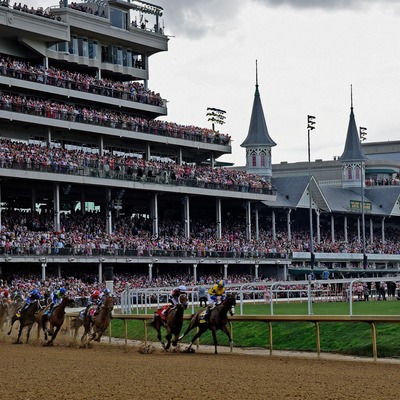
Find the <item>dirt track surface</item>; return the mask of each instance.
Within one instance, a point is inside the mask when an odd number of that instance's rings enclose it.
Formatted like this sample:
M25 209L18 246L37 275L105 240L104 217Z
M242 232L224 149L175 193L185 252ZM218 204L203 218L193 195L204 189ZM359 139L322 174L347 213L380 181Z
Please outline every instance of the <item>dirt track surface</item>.
M265 352L243 352L238 349L232 353L223 348L217 357L208 349L202 347L195 354L162 352L159 345L155 345L155 352L148 354L142 354L139 347L131 345L96 343L89 348L81 348L69 337L57 338L54 347L42 347L42 342L33 339L31 344L16 345L11 343L11 338L3 335L0 339L0 399L14 400L30 400L55 398L59 400L158 399L204 399L216 397L228 399L302 399L314 400L397 398L400 391L399 362L382 362L317 359L315 355L307 357L270 356Z

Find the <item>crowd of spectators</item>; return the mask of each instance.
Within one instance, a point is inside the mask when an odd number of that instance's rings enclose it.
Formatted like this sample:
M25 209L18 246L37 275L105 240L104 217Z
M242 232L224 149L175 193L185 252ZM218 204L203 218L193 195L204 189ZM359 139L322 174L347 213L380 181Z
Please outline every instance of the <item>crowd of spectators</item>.
M105 213L62 213L60 231L56 232L53 226L53 216L51 212L33 213L7 210L3 210L0 240L0 248L3 253L13 255L45 255L50 254L90 256L104 255L123 256L151 256L245 258L288 258L293 251L309 252L309 235L301 230L292 234L292 239L288 240L285 230L279 231L274 240L270 231L260 230L258 239L246 240L245 222L236 217L225 220L222 227L222 237L217 239L217 228L215 222L207 220L199 220L191 221L191 230L189 239L184 236L184 224L176 220L160 219L158 235L152 233L151 220L140 216L130 216L124 215L113 219L113 229L111 234L107 233ZM348 243L339 238L333 243L328 232L323 232L321 244L314 243L314 252L362 253L362 244L354 237L350 237ZM378 240L366 243L366 253L400 254L399 232L388 229L385 242Z
M147 160L129 155L113 155L109 153L101 155L97 152L86 152L82 150L69 150L64 148L46 147L35 144L16 142L0 138L0 168L8 168L32 170L47 172L64 173L86 175L112 179L135 180L146 182L203 187L226 190L233 190L247 192L268 192L272 189L270 181L261 176L247 173L239 170L223 168L212 168L208 166L200 166L192 164L178 164L172 161Z
M127 82L115 81L111 79L99 79L84 73L69 71L50 66L46 68L42 65L32 65L28 62L23 60L11 58L6 55L0 55L0 73L1 75L10 77L67 89L80 91L142 103L160 106L164 106L164 101L160 94L145 88L144 84L137 81Z
M54 20L61 21L61 19L58 15L57 17L52 13L47 10L43 10L43 7L39 7L35 9L34 7L29 8L26 4L22 5L22 3L18 3L16 1L12 7L13 10L15 10L27 13L32 15L36 15L42 17ZM1 0L0 5L4 7L11 8L10 5L10 0Z

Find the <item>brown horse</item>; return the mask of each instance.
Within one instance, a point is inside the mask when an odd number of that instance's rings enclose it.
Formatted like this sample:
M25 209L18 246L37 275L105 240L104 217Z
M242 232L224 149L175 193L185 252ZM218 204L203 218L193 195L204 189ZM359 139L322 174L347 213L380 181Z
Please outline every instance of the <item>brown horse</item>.
M213 338L215 350L215 354L217 354L217 341L216 330L222 330L229 337L231 349L233 345L233 342L231 334L227 327L228 319L228 311L232 317L234 314L234 308L236 304L236 301L233 295L228 294L223 302L215 307L210 311L209 320L204 320L204 310L200 310L192 315L189 325L185 331L184 334L179 337L179 341L184 337L193 329L197 327L199 329L192 339L187 351L190 352L193 344L201 335L209 329L211 330Z
M43 314L41 320L41 325L44 332L44 338L46 342L43 346L52 346L55 339L64 322L65 316L65 308L68 306L73 306L74 301L67 296L64 296L60 304L55 306L54 307L50 315L50 317L45 311ZM52 336L50 340L48 340L48 336ZM50 325L50 328L47 326Z
M91 315L90 308L85 316L84 325L85 330L80 341L84 343L87 336L91 333L89 340L89 342L93 340L99 342L102 336L108 327L111 319L111 315L114 305L114 300L112 296L107 296L105 303L101 305L100 310L97 314ZM97 308L97 306L94 307Z
M36 300L30 303L28 307L21 312L19 317L15 312L12 317L10 329L7 335L10 335L14 324L19 319L20 325L17 339L15 343L20 344L20 339L23 328L26 327L28 328L27 332L27 336L26 343L28 343L30 335L31 330L33 325L36 321L35 318L35 314L41 309L40 302Z
M184 311L188 305L188 301L186 293L182 293L179 297L178 304L172 307L168 313L166 319L166 323L164 323L161 316L158 312L154 313L154 317L151 323L153 327L157 332L157 337L161 344L164 350L169 350L171 343L175 347L177 346L179 335L182 328L183 322L183 317ZM161 333L161 328L165 326L167 332L166 336L167 344L166 346L163 340ZM172 340L172 336L176 339Z

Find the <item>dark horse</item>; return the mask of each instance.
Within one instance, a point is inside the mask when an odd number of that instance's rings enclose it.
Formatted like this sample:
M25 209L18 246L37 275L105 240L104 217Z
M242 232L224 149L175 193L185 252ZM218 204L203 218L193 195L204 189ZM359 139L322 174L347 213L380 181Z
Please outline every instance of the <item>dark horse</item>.
M30 303L28 307L21 312L19 317L16 313L12 316L10 329L7 335L10 335L14 324L19 319L20 325L17 339L15 343L19 344L22 331L24 327L28 327L26 343L28 343L30 335L31 330L34 323L36 322L35 315L41 308L39 300L36 300Z
M9 315L9 308L8 304L6 300L2 300L1 302L0 300L0 331L4 330L3 329L3 325L7 322Z
M203 333L210 329L212 333L215 349L215 354L217 354L217 341L216 330L222 330L229 337L231 349L233 345L233 342L231 334L227 327L228 319L228 311L232 317L234 314L234 308L236 304L236 301L233 295L228 294L223 302L212 309L208 320L204 320L204 310L200 310L192 315L189 325L185 331L184 334L179 337L179 341L193 329L197 327L199 329L192 339L187 351L190 352L193 344Z
M91 315L91 309L89 309L85 316L84 324L85 331L82 336L81 340L82 344L85 340L85 339L92 329L91 337L90 335L89 341L93 340L99 342L102 336L109 325L111 319L111 315L114 305L114 300L112 296L107 296L105 303L101 305L100 310L97 315ZM97 306L94 307L97 308Z
M60 304L55 306L54 307L49 317L47 313L48 312L44 312L41 319L41 325L44 332L44 338L47 342L43 345L48 346L52 346L55 339L64 322L65 316L65 308L68 306L72 306L74 301L67 296L64 296ZM48 336L52 336L50 340L48 340ZM51 325L49 330L48 325Z
M178 304L172 307L169 312L166 318L166 322L164 323L160 314L156 312L152 321L151 324L157 332L157 338L161 343L164 350L169 350L171 343L175 348L177 345L178 339L183 323L183 318L184 310L188 307L188 302L187 295L183 293L179 296L179 300ZM167 344L166 346L162 338L161 331L162 326L165 326L167 332L166 336ZM172 336L176 337L172 342Z

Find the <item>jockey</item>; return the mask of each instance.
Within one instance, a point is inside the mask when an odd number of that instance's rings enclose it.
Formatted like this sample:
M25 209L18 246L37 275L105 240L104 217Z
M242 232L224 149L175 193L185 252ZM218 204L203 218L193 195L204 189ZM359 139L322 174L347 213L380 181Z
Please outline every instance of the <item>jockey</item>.
M10 303L9 294L9 292L6 288L1 294L1 295L5 302L6 302Z
M80 312L79 316L83 321L85 317L85 316L92 305L96 305L99 306L101 300L100 299L100 291L98 290L94 290L91 294L87 305L85 309Z
M225 299L225 284L223 280L220 280L220 281L208 290L208 304L205 310L204 317L205 320L208 320L212 309L214 308L218 301L221 301Z
M17 317L19 318L22 312L28 308L30 304L36 300L41 300L42 296L39 290L40 289L34 288L30 293L27 298L24 305L16 314Z
M52 298L52 302L49 309L49 314L51 313L54 307L55 306L59 305L64 297L65 297L66 289L63 287L60 288L60 289L53 292Z
M179 304L179 298L181 294L185 294L187 290L186 286L182 285L180 285L180 286L174 289L170 292L168 296L168 301L172 304L168 307L165 307L162 313L165 317L170 309L174 306L178 304Z
M210 310L215 307L216 304L219 298L220 298L221 301L225 299L225 284L223 280L220 280L220 281L208 290L208 303L209 301L208 307Z

